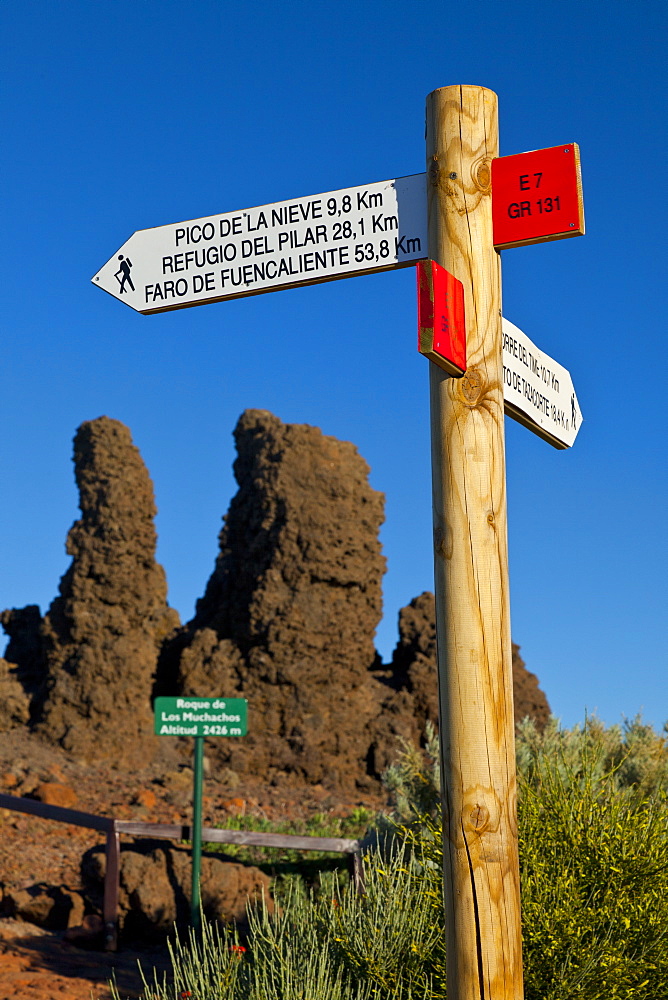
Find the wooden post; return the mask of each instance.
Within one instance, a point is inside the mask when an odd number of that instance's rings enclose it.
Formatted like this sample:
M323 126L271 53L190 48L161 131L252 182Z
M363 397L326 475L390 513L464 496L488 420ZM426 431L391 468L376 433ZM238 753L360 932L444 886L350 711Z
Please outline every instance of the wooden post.
M492 242L490 162L498 153L497 95L477 86L450 86L433 91L427 99L427 163L429 255L465 284L468 367L462 379L452 378L430 362L435 571L444 828L444 865L447 936L448 1000L519 1000L523 997L516 813L516 790L508 577L501 327L500 261Z
M118 912L119 890L120 856L120 839L115 820L111 820L111 829L107 829L105 850L106 856L106 866L104 884L103 913L105 944L105 951L116 951L118 943Z

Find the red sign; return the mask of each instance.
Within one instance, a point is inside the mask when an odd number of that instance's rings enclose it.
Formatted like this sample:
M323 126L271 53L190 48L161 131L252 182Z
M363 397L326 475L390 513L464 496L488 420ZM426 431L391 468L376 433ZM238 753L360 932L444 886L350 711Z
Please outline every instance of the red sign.
M450 375L460 377L466 372L466 335L464 305L464 289L462 283L436 262L427 260L417 264L418 314L418 350Z
M564 145L493 159L492 164L492 203L494 248L498 250L585 234L579 149L576 143Z

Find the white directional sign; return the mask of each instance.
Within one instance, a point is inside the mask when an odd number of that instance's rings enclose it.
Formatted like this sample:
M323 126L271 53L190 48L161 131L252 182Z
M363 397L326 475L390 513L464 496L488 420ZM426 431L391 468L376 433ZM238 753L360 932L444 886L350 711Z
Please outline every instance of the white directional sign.
M148 314L409 265L427 257L427 214L425 173L395 179L135 232L92 279L95 284L141 313Z
M504 412L526 426L554 446L561 449L572 446L581 424L582 417L570 374L567 370L538 349L526 335L512 323L502 318L503 347Z

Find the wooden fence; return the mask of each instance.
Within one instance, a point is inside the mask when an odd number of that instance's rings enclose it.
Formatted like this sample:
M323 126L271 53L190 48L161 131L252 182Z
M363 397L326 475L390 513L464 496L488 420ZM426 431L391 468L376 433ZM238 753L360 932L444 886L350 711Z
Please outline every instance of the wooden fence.
M120 835L175 840L191 840L191 829L189 825L146 823L100 816L0 793L0 808L15 811L106 833L106 867L104 885L103 916L105 931L105 951L117 951L120 859ZM313 837L218 829L203 826L202 837L205 842L290 849L305 851L323 851L348 855L351 878L358 891L363 890L363 875L360 842L353 839Z

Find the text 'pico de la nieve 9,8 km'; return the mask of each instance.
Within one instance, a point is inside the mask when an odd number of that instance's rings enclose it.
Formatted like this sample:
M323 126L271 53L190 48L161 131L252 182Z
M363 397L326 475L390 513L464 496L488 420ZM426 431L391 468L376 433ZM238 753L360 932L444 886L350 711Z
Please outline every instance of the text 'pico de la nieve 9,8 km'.
M140 312L148 313L186 306L411 264L427 256L425 174L419 174L397 179L136 232L94 277L95 283Z

